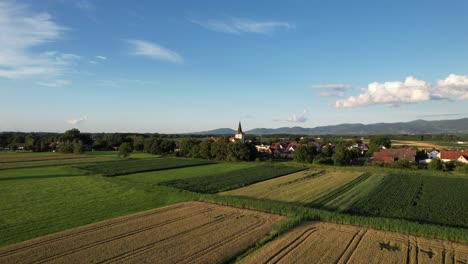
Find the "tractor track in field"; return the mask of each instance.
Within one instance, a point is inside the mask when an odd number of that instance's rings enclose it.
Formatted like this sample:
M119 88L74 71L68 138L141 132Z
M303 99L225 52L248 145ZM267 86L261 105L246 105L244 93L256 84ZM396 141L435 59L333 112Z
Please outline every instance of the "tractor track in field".
M235 215L231 215L228 217L224 217L216 219L198 226L193 227L186 230L180 233L170 236L158 241L155 241L144 246L136 249L130 252L127 252L111 258L98 262L99 263L111 263L119 261L128 260L136 257L150 250L152 250L155 245L173 240L175 238L185 237L189 235L193 231L213 224L220 223L229 219L235 217Z
M79 232L68 234L38 242L28 246L4 252L5 253L0 253L0 257L5 257L22 251L27 250L51 243L70 238L90 233L102 230L106 228L112 227L126 222L140 219L157 214L169 211L175 208L168 208L166 209L159 209L162 211L154 211L145 213L141 213L137 215L128 218L124 216L124 219L115 220L110 223L103 225L101 225L87 229L83 230ZM191 217L190 214L189 216L181 217L183 219L172 220L168 221L169 223L179 221ZM208 208L211 210L206 210L201 212L201 213L213 210L212 208ZM183 208L185 206L177 206L176 209Z
M207 254L207 252L221 247L233 241L235 241L241 238L249 235L254 232L258 228L264 225L267 221L263 218L259 218L259 221L256 222L249 226L244 227L241 229L250 229L248 232L239 234L234 236L231 236L230 238L209 247L178 262L181 263L187 263L194 262L202 257Z
M348 244L345 249L336 263L339 264L349 263L350 260L356 250L359 246L363 238L367 233L368 229L359 229L355 234Z
M297 238L290 242L279 250L278 251L277 253L273 255L264 262L265 263L274 263L278 262L289 254L295 249L299 246L305 241L314 233L319 230L317 228L313 227L314 228L309 228L303 231ZM272 260L278 257L275 261Z

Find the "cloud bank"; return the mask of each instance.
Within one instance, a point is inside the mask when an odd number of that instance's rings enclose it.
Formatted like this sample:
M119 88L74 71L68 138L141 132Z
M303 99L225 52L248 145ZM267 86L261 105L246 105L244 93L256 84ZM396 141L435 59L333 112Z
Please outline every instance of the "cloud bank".
M459 99L464 100L468 99L468 76L462 75L450 74L446 79L437 81L436 86L425 81L417 79L409 75L403 82L399 81L386 82L382 83L376 82L371 83L365 88L363 93L335 101L335 107L340 108L348 108L375 105L383 105L398 106L402 104L412 104L424 102L431 100L437 100L444 99L455 100Z
M181 63L184 61L181 55L171 50L165 48L156 43L153 43L141 40L128 40L128 42L132 47L130 54L133 55L140 56L152 59L161 60L170 62L175 63Z

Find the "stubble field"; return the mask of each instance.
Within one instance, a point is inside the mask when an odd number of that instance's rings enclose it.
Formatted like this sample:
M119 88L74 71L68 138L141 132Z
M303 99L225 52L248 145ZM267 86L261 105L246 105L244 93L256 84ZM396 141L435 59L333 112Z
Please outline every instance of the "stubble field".
M44 262L67 263L79 261L83 263L190 263L221 263L227 261L254 244L268 233L272 227L285 218L283 216L201 202L186 202L174 205L117 218L41 237L6 247L0 248L0 262L7 263L40 263Z
M363 263L425 263L456 264L468 263L468 245L441 240L424 238L352 226L327 223L306 223L292 230L281 237L266 245L259 250L243 259L240 263Z

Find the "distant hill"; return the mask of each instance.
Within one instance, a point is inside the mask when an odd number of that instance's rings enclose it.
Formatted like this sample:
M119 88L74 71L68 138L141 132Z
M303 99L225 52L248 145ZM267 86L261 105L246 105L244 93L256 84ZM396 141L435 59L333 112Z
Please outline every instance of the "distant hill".
M294 127L282 127L274 129L268 128L256 128L245 132L248 134L264 135L273 134L287 134L310 135L322 135L326 134L345 135L353 135L392 134L443 134L447 133L452 134L468 134L468 118L461 118L463 119L449 120L440 120L436 121L416 120L408 122L384 123L369 124L367 125L359 123L351 124L343 124L327 126L321 126L312 128ZM236 134L236 130L225 128L196 133L192 134L222 135Z
M220 128L218 129L217 129L206 131L191 133L189 134L211 135L229 135L234 134L238 131L233 129L227 128Z

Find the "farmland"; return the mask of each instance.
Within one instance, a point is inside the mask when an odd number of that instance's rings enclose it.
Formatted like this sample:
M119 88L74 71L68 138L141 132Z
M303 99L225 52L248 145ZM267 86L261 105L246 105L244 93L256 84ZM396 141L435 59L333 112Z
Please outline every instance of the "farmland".
M52 155L54 154L44 155L26 155L22 154L24 155L0 155L0 163L18 162L35 161L53 160L68 159L85 158L88 156L82 155L64 154L60 154Z
M453 243L445 241L398 234L353 226L324 223L307 223L296 228L244 258L240 263L451 263L455 264L464 263L468 260L468 245Z
M239 189L221 193L223 195L231 195L249 197L260 199L276 200L289 202L293 202L301 204L309 204L351 182L361 177L364 173L356 172L334 171L312 170L309 170L295 173L285 176L262 182Z
M198 177L185 179L175 180L164 182L161 184L168 186L191 191L205 193L215 193L238 188L258 182L274 178L291 173L299 171L304 169L299 167L285 166L279 165L266 164L220 174L216 174L203 177Z
M30 164L25 168L0 169L0 209L2 216L0 223L0 246L6 246L33 238L60 232L72 232L74 228L122 216L188 201L201 201L260 211L285 216L279 225L269 226L267 232L244 243L235 250L223 257L222 261L235 259L239 254L255 254L254 249L263 250L260 246L269 241L273 243L291 228L307 221L325 221L400 232L405 235L419 235L468 242L468 230L464 220L468 219L465 203L468 178L465 174L428 172L362 167L341 168L329 166L299 166L294 163L222 162L177 158L150 158L144 154L125 160L118 159L114 152L84 154L85 158L0 163L6 167L18 164ZM157 243L148 237L150 233L138 233L136 229L130 229L142 242L135 247L147 248L145 243ZM109 235L123 236L126 231L122 228L122 234L109 230ZM107 246L120 248L125 239ZM67 261L65 252L51 251L51 254L64 254L63 261ZM184 224L170 227L176 230L186 228ZM64 241L62 250L74 247ZM135 226L146 227L144 223L135 222ZM25 249L29 257L38 256ZM87 243L91 238L84 236L82 242ZM104 174L122 176L116 177L103 177ZM158 220L147 218L148 224ZM144 253L136 258L137 263L140 256L152 256ZM52 248L60 250L59 246L51 244ZM177 245L189 242L179 240ZM220 229L230 229L223 226L216 226ZM80 253L66 255L77 257ZM228 226L235 224L227 221ZM223 233L214 236L223 237Z
M0 249L0 260L11 263L18 262L43 262L68 263L78 261L88 263L94 262L107 263L121 262L130 263L155 262L162 263L186 263L190 262L207 263L219 263L227 261L246 249L269 232L272 227L285 218L277 215L199 202L187 202L118 218L57 233Z
M142 172L178 168L196 166L203 165L212 164L212 162L204 160L183 159L167 158L159 158L155 159L147 159L127 160L87 165L77 166L77 168L84 170L90 171L97 174L101 174L107 176L115 176L128 174Z
M349 212L354 213L387 217L408 219L423 222L464 227L468 227L468 204L465 202L468 201L468 178L454 175L443 176L433 175L425 175L420 173L407 171L403 171L399 173L391 173L383 179L382 183L366 196L360 199L349 208Z

